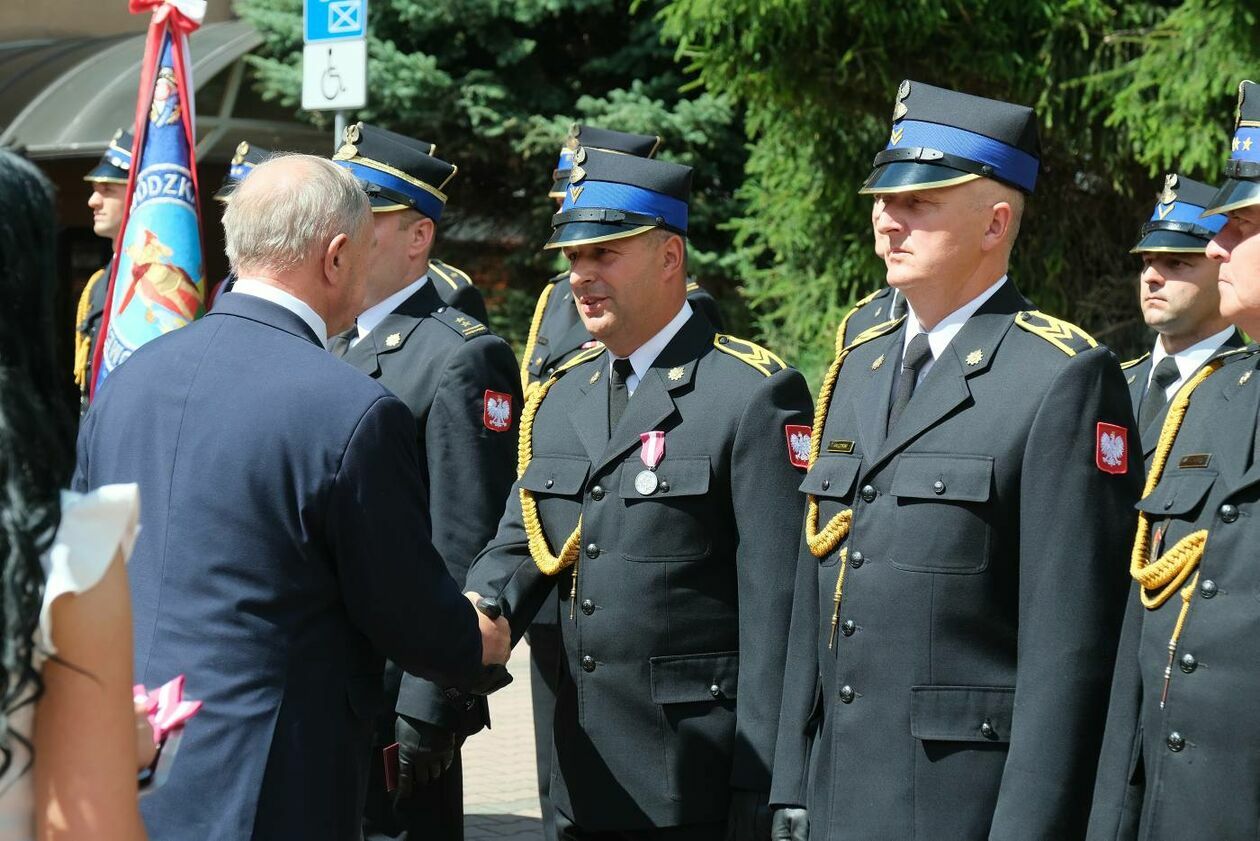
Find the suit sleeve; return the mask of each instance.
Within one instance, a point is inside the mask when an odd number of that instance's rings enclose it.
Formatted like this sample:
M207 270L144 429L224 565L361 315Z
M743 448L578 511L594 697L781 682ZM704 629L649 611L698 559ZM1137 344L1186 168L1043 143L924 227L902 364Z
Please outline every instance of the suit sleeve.
M1135 582L1131 587L1117 654L1106 726L1095 784L1087 841L1137 841L1137 819L1144 794L1144 784L1133 780L1134 764L1140 750L1141 680L1138 655L1144 609L1141 604L1138 586Z
M739 610L740 667L735 746L730 784L735 788L769 792L779 718L797 555L803 517L803 501L797 489L801 480L801 471L790 463L785 427L790 424L810 425L813 405L803 375L787 368L774 374L753 391L737 430L731 456L731 498L738 535L736 557Z
M1010 744L990 835L991 840L1028 841L1082 837L1095 775L1126 591L1125 561L1132 541L1143 464L1128 393L1119 365L1106 348L1094 348L1073 357L1046 391L1027 440L1021 474L1018 663ZM1102 471L1097 464L1098 422L1116 424L1127 429L1127 471L1120 476Z
M432 540L450 575L462 586L473 558L491 541L514 479L517 456L518 416L522 406L520 381L510 347L499 337L483 336L464 343L450 356L429 413L425 433ZM476 726L460 718L437 686L408 674L403 676L396 711L414 718L466 732ZM486 391L510 395L511 415L508 427L502 431L491 430L486 421Z
M770 803L775 806L805 807L807 762L812 735L810 731L811 719L819 699L819 673L818 652L820 624L818 593L819 561L811 553L805 540L802 525L792 608L780 717L774 760Z
M382 396L367 410L350 438L332 486L328 519L329 538L347 612L376 648L407 671L449 686L466 686L480 674L481 644L476 613L447 571L430 540L428 511L424 508L425 492L419 471L414 422L405 405L393 396Z

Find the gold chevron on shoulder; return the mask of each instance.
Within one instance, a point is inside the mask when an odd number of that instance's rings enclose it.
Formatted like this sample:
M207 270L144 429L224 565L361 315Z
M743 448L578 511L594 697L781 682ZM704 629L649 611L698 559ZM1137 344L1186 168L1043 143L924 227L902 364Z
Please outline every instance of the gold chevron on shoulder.
M768 377L789 366L778 356L772 352L750 341L742 339L726 334L719 333L714 338L713 342L715 349L739 359Z
M905 319L905 315L871 326L854 337L853 341L849 343L848 349L851 349L888 333L900 326Z
M1074 356L1099 345L1088 333L1070 323L1034 310L1018 312L1015 319L1016 324L1025 330L1039 336L1069 356Z
M1121 369L1126 370L1140 364L1145 361L1150 357L1150 353L1148 352L1137 358L1127 361L1121 363Z
M606 348L602 343L598 343L590 348L582 351L558 367L552 377L557 377L562 373L596 358L604 352Z

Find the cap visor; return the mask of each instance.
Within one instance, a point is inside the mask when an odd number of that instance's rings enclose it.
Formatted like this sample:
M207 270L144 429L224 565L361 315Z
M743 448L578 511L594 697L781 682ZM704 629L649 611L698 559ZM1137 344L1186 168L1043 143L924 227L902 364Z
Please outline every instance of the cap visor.
M543 249L550 249L609 241L635 236L654 229L654 226L642 226L588 222L573 222L557 227Z
M947 187L979 179L981 176L971 173L967 173L946 166L916 162L894 162L876 168L859 191L860 194L894 193Z
M226 203L234 192L237 186L237 182L227 179L213 195L213 199L220 202Z
M1217 192L1200 218L1216 214L1221 214L1245 207L1260 204L1260 181L1255 181L1243 179L1228 179Z
M1167 230L1151 230L1143 237L1129 253L1158 252L1205 253L1208 241L1186 233Z
M406 209L415 209L408 205L399 203L389 198L377 195L369 195L369 202L373 213L387 212Z
M84 181L94 182L117 183L126 183L129 176L129 172L106 162L101 162L84 177Z

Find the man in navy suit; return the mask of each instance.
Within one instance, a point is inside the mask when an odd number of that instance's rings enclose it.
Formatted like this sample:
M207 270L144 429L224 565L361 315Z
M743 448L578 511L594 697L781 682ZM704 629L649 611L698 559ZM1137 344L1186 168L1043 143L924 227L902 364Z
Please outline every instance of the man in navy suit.
M461 594L432 546L411 416L402 401L325 350L328 333L347 329L360 308L373 233L367 198L351 174L318 157L284 156L260 165L239 187L224 217L228 255L239 282L204 319L143 346L104 383L81 429L76 487L84 489L119 481L137 481L143 493L142 533L129 566L134 614L136 679L152 686L186 673L188 696L205 700L204 710L189 728L168 783L143 804L152 839L223 841L286 839L342 841L359 838L372 722L381 705L382 655L443 686L475 688L484 664L507 662L507 625L479 615Z

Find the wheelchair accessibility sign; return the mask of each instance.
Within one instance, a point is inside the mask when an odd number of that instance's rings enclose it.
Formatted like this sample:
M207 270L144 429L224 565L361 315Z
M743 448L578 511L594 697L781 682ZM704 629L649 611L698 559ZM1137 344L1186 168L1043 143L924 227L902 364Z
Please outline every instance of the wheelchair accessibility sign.
M304 41L308 44L312 43L365 38L367 18L367 0L304 0Z

